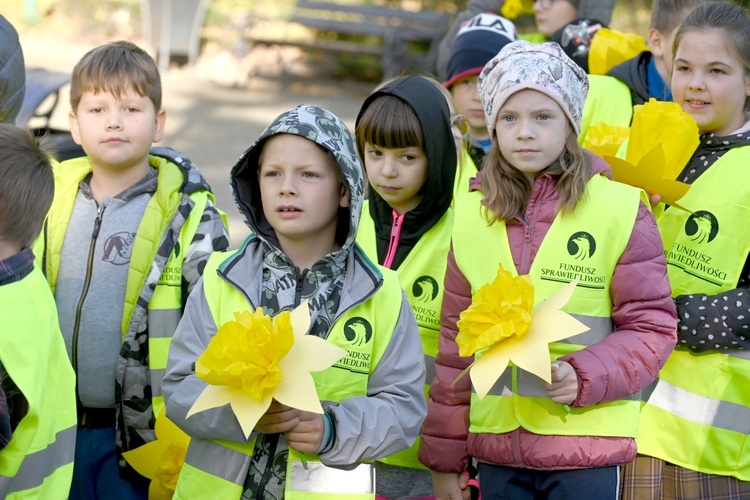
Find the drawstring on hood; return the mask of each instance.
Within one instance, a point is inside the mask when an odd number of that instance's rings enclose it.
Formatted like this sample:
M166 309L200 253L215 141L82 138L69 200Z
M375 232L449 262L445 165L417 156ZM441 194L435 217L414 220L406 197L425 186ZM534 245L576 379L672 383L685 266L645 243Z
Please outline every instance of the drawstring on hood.
M337 239L342 248L336 253L346 251L354 242L364 199L364 182L354 140L346 125L334 114L316 105L301 104L283 113L272 122L259 137L240 157L231 171L231 185L235 202L245 222L260 239L280 250L279 244L273 229L263 213L258 176L259 160L264 142L270 137L279 134L288 134L297 135L312 141L324 148L341 170L342 181L349 190L349 208L340 208L339 228L337 230Z

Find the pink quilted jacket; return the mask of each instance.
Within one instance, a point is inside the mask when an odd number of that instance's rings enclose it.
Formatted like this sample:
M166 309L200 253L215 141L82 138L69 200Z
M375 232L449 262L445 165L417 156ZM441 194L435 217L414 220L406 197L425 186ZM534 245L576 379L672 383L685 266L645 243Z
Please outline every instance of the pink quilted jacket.
M430 388L427 417L422 428L419 460L430 469L443 472L459 472L465 469L470 456L483 462L530 469L557 470L619 465L634 460L637 445L632 438L544 435L538 435L521 428L506 434L470 434L468 430L471 387L468 375L451 387L456 377L469 365L472 359L459 357L456 341L458 315L471 304L471 286L457 267L452 250L448 259L441 319L441 332L435 377ZM612 316L616 329L604 341L562 358L573 366L578 376L579 395L571 406L582 407L624 398L642 389L653 381L676 344L676 310L671 297L662 243L654 218L648 207L642 203L627 247L620 258L611 282ZM520 217L507 222L508 236L518 274L528 274L539 247L555 217L555 205L558 199L554 178L542 174L536 181L526 213L526 225ZM594 157L594 171L596 175L609 173L609 167L601 158ZM472 189L480 189L481 174L472 181Z

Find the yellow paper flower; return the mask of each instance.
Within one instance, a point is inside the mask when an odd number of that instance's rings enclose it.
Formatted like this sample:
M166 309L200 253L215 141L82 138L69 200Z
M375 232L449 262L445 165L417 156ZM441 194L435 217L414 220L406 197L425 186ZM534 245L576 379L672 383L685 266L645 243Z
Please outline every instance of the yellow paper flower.
M187 447L182 445L172 443L168 445L162 454L159 461L159 465L156 470L153 477L152 482L156 482L164 489L173 492L175 491L180 472L187 452Z
M221 326L205 351L196 361L196 376L213 385L220 385L239 388L253 400L260 401L266 397L281 383L282 375L278 362L287 354L294 344L294 335L288 311L281 312L272 319L259 308L253 313L246 311L235 313L235 321L230 321Z
M475 361L457 377L456 382L467 373L471 373L471 380L479 399L484 398L511 361L518 367L536 375L549 383L551 379L551 369L549 343L582 333L589 329L584 324L561 310L571 297L578 282L577 278L560 289L531 309L529 322L519 321L515 323L526 332L509 337L501 337L482 352L475 352ZM529 276L508 278L509 273L500 266L498 276L492 284L484 286L493 292L478 290L474 296L469 310L474 308L476 316L466 324L467 318L462 314L458 324L459 332L456 339L461 355L475 347L479 349L494 335L488 335L481 329L491 329L495 327L494 321L506 322L503 313L494 313L489 310L494 307L504 308L507 300L499 296L511 297L511 301L525 305L517 307L525 309L529 293L533 304L533 288ZM472 331L470 342L463 346L459 338L468 326ZM510 322L503 329L511 329ZM512 316L523 314L513 312Z
M515 19L523 14L534 14L533 7L534 0L505 0L500 11L501 15L507 19Z
M638 35L631 33L627 33L607 28L600 28L592 39L589 50L589 74L604 75L612 68L644 51L648 51L648 47L644 38Z
M156 439L137 448L124 452L123 456L137 472L147 478L151 479L148 496L150 500L165 500L173 497L178 477L182 467L187 450L190 438L172 422L166 417L164 408L162 408L155 421L155 431Z
M222 325L223 332L231 337L217 340L218 334L212 339L205 351L215 352L205 359L201 356L196 363L196 373L201 373L204 380L206 376L221 383L207 385L187 414L187 418L199 412L229 404L247 438L260 418L267 410L274 399L283 404L301 410L318 413L323 412L311 372L321 371L329 367L347 354L345 350L316 336L306 334L310 326L310 312L306 301L289 313L281 313L271 320L260 309L252 313L235 313L236 324L230 327Z
M665 203L682 208L677 202L688 192L689 185L675 180L689 160L699 143L699 134L697 125L693 118L676 103L650 100L647 104L634 106L634 113L624 159L610 156L604 156L612 168L615 180L641 188L649 194L659 194Z
M512 341L521 338L529 329L534 299L534 288L528 275L514 277L501 266L494 281L481 287L474 296L471 306L461 314L457 324L459 332L456 338L460 355L464 357L471 356L476 352L502 341Z
M629 127L621 127L598 123L588 129L587 135L583 146L600 156L616 156L620 147L628 138L630 131Z

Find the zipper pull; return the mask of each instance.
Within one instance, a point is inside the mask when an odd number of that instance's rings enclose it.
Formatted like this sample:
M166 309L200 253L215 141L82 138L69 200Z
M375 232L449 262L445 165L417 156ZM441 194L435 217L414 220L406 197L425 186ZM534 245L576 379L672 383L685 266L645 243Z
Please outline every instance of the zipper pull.
M92 239L96 239L98 236L100 229L102 219L104 210L105 210L105 206L104 205L100 205L98 210L97 217L96 217L92 234Z

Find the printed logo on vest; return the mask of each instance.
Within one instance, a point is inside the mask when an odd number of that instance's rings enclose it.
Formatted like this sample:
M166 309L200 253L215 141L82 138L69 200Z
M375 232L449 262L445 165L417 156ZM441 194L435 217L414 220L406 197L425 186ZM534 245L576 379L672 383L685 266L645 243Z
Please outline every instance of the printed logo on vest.
M438 308L440 304L435 302L440 290L438 283L435 279L427 275L422 275L412 284L411 293L415 300L411 305L414 315L419 327L437 331L439 331L440 321ZM418 303L425 304L420 306Z
M726 281L733 281L728 277L732 265L715 258L712 254L699 251L702 245L710 242L715 239L719 231L719 221L712 213L705 211L698 211L688 217L684 226L685 235L689 241L679 241L674 244L671 249L664 252L668 264L673 267L681 269L693 277L716 286L723 286Z
M712 213L705 211L698 211L689 216L685 224L684 229L686 234L693 241L700 244L710 242L717 236L719 229L719 224L718 220Z
M118 232L109 236L105 242L104 247L104 253L102 257L102 261L117 265L125 265L129 263L131 258L132 246L135 237L135 233L125 232Z
M570 255L579 260L584 260L593 256L596 250L596 243L594 237L590 234L584 231L574 233L569 239L567 245L567 250Z
M363 346L371 340L372 336L372 327L368 321L361 317L354 317L347 321L344 326L344 334L346 339L355 346L359 347Z
M343 331L344 337L352 346L346 349L348 353L346 357L336 362L333 366L339 368L344 369L353 373L364 374L368 374L370 369L371 357L371 350L368 344L372 338L372 326L367 320L361 317L355 317L350 319L344 324Z
M413 284L412 289L412 295L421 302L430 302L436 299L439 291L439 287L437 281L429 275L420 276Z

